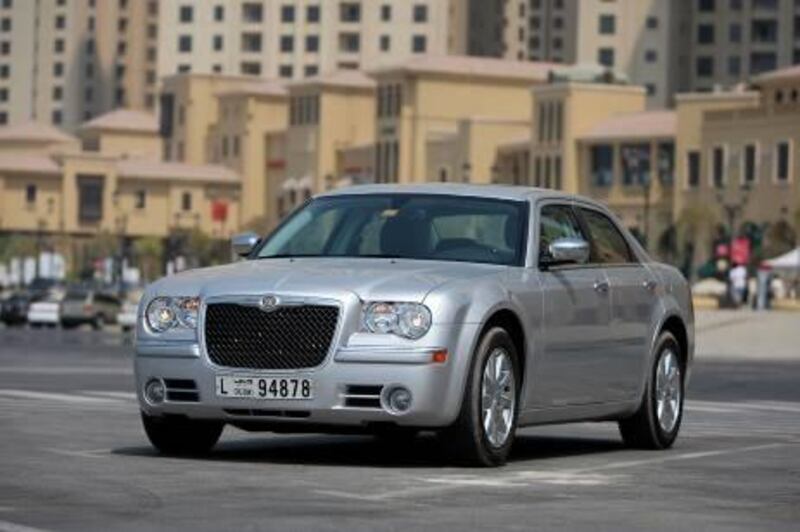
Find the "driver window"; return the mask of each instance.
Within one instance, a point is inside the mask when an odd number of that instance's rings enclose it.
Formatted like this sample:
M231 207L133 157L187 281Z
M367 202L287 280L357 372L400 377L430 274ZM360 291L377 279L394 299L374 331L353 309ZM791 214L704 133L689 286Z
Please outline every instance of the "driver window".
M545 258L549 257L549 245L556 240L563 238L578 238L586 240L581 230L577 219L571 207L566 205L546 205L541 209L540 220L539 247L540 258Z

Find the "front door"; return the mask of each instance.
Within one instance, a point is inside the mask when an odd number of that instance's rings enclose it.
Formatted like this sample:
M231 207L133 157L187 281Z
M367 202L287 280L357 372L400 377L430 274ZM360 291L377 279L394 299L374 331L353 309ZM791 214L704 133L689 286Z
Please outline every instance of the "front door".
M600 211L582 207L578 209L592 240L592 262L604 264L610 286L612 347L608 361L610 380L607 388L601 392L607 401L618 401L634 399L638 392L648 353L651 325L658 304L655 279L650 271L636 258L621 231L609 217Z
M605 380L609 377L603 363L608 342L611 313L609 285L605 270L602 266L589 264L550 266L541 272L541 286L543 298L544 347L534 388L535 403L537 407L554 407L599 402L595 391L606 387ZM548 252L549 244L559 238L580 238L588 240L571 205L549 204L541 208L539 220L539 252L541 257Z

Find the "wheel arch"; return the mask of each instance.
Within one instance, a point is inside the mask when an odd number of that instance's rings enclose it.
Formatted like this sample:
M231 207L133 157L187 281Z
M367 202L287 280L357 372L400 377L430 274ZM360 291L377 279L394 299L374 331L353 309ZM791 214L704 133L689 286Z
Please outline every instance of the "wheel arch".
M682 318L675 313L666 317L659 328L658 337L664 332L669 332L674 336L678 343L680 348L680 360L685 374L688 375L688 371L690 366L691 360L689 350L689 343L688 330Z
M509 308L502 308L494 309L488 316L483 325L478 336L478 342L492 327L500 327L507 331L511 338L517 351L519 368L521 389L525 390L526 378L527 340L524 328L523 323L517 312Z

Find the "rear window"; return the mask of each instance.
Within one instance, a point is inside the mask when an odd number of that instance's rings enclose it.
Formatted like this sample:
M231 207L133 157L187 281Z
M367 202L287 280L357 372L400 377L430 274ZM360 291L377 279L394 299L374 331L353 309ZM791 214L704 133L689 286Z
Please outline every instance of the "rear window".
M81 301L81 302L86 300L88 296L88 292L83 290L71 290L66 293L64 300L70 302Z

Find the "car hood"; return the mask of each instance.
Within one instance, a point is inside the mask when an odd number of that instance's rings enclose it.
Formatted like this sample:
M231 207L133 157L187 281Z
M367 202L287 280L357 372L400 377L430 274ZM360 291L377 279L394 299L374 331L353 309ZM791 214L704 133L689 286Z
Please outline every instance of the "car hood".
M452 280L466 280L494 274L505 271L506 266L468 263L410 260L322 258L298 258L294 259L271 259L246 261L223 266L193 270L165 278L152 285L148 290L150 298L160 295L185 296L199 295L206 297L221 295L273 293L338 298L350 293L364 300L411 301L421 302L430 291Z

